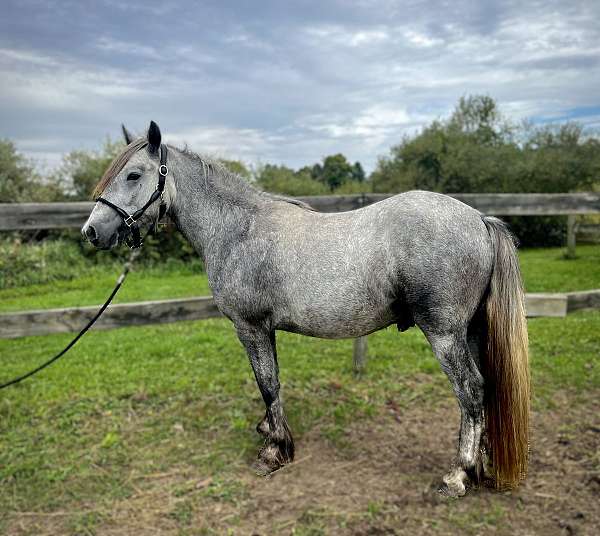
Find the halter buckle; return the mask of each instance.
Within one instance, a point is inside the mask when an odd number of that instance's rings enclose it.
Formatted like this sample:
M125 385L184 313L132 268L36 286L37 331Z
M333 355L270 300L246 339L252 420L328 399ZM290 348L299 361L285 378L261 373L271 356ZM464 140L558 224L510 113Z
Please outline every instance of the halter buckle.
M158 169L158 172L161 176L166 177L169 171L167 166L165 164L161 164Z
M136 221L130 214L128 217L124 219L124 222L127 227L131 228L132 225L136 223Z

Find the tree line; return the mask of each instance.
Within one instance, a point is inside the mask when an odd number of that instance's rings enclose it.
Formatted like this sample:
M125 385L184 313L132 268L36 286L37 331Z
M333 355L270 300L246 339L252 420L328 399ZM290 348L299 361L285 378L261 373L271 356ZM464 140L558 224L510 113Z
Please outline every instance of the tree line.
M67 201L80 201L89 200L91 192L101 176L124 146L122 142L115 142L108 139L100 150L96 151L75 150L64 156L61 166L45 178L37 172L33 163L18 152L13 142L0 139L0 202L9 203ZM353 165L342 153L324 157L321 162L295 170L283 165L265 164L251 168L239 160L219 159L222 164L230 170L267 191L295 196L310 195L325 195L335 193L349 193L370 191L370 185L361 164L356 161Z
M342 154L327 155L319 162L295 170L284 165L266 164L250 167L239 160L221 160L224 165L264 190L293 196L361 193L366 192L396 193L412 189L425 189L444 193L485 192L567 192L600 189L600 141L597 136L588 134L580 123L572 122L552 124L513 123L502 114L496 101L488 95L474 95L461 98L449 118L434 120L414 135L406 135L390 149L388 154L380 157L373 172L367 176L360 162L351 162ZM120 142L106 141L99 151L74 151L66 155L59 169L44 178L30 161L20 154L10 140L0 140L0 202L20 202L74 200L87 200L100 176L123 146ZM539 236L525 242L555 242L562 239L562 220L554 218L527 219L515 219L512 224L528 226L527 237Z

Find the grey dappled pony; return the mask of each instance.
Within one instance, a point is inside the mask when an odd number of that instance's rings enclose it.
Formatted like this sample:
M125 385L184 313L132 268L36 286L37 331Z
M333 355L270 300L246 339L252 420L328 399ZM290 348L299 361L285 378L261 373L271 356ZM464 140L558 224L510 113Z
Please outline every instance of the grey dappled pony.
M459 496L487 475L499 487L515 487L526 473L528 451L529 389L528 348L523 291L514 243L504 224L450 197L436 193L413 190L354 211L338 213L318 213L299 201L263 192L218 164L187 151L169 147L167 180L163 198L169 216L202 257L217 307L232 321L248 356L267 410L256 430L266 438L254 468L265 475L294 460L294 444L281 401L275 331L283 330L321 338L351 338L371 333L394 324L402 331L416 325L422 330L454 389L461 412L458 454L440 489L448 495ZM123 129L128 145L107 171L95 192L131 214L143 205L156 187L161 132L152 121L146 137L135 140ZM109 249L126 239L127 229L121 217L109 206L97 202L82 231L97 248ZM147 230L158 220L158 201L149 208L138 224Z

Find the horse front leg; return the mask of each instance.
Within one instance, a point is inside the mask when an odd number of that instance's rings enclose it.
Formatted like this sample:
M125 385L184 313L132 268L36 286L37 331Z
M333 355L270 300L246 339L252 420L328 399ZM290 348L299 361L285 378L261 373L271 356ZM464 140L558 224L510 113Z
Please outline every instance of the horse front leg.
M292 435L287 422L280 397L279 373L276 353L275 332L261 327L245 324L236 326L239 338L246 350L259 388L266 407L266 416L257 427L257 431L265 437L265 443L258 453L258 458L253 467L258 474L265 475L294 460L294 445Z

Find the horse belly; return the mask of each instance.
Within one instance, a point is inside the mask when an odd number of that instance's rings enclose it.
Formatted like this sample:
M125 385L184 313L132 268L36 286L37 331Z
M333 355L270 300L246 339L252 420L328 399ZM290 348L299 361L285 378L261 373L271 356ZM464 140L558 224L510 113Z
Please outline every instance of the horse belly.
M391 301L376 299L371 295L359 292L334 294L317 290L307 292L301 300L296 300L296 306L290 306L276 328L321 338L352 338L362 336L386 327L397 322L397 315Z

